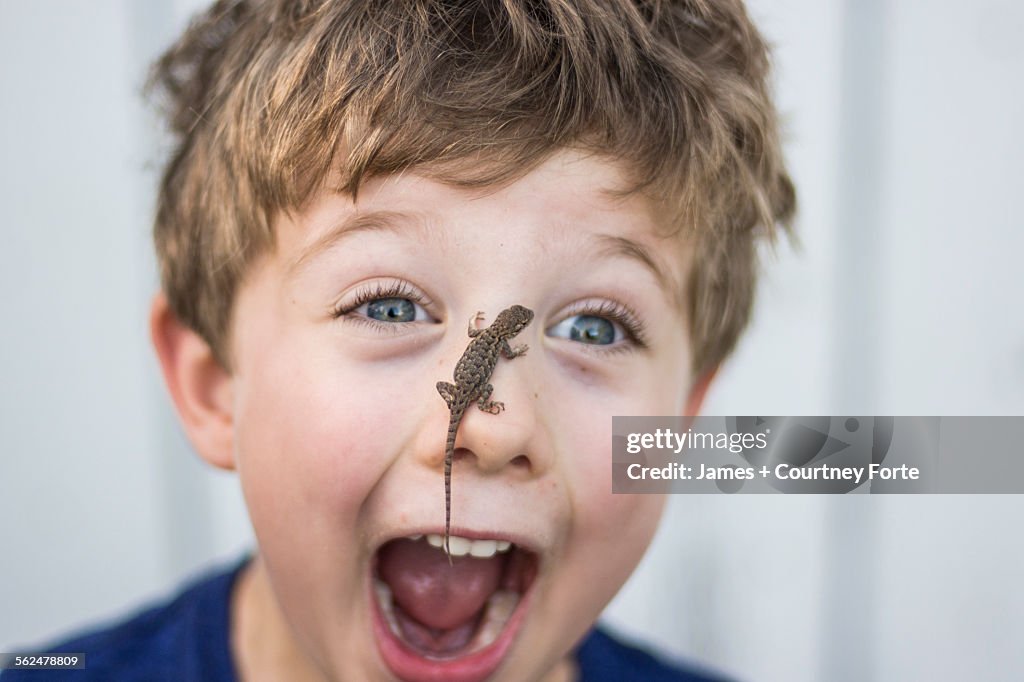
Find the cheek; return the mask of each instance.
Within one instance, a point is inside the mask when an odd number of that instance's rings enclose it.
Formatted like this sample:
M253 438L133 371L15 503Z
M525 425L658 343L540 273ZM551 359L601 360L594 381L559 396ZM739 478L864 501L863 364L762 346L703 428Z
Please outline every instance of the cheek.
M584 540L594 539L621 546L626 535L644 539L652 535L660 516L661 504L659 495L612 494L612 416L631 413L613 412L587 422L575 421L573 427L562 432L569 437L561 449L566 458L562 465L573 503L573 534ZM642 552L648 540L643 540L635 551Z
M560 466L572 499L572 524L566 550L566 566L571 566L576 581L589 587L580 597L581 617L595 616L627 579L644 553L658 526L664 505L664 497L660 495L629 495L612 493L612 416L680 414L688 374L684 366L664 363L655 371L642 370L633 375L628 385L604 392L592 392L561 402L562 410L558 413ZM574 591L574 583L565 588Z
M352 534L363 505L409 436L393 415L409 414L410 406L403 403L408 392L397 390L391 383L347 365L342 354L300 346L292 354L281 348L257 360L260 371L249 379L236 410L236 451L239 473L252 519L262 545L284 536L329 545Z
M583 407L564 414L560 421L564 426L560 432L562 439L559 449L561 456L560 465L567 485L571 491L574 540L608 546L608 556L622 556L627 563L639 558L656 528L662 506L658 496L612 494L612 417L619 415L670 413L664 406L653 403L642 405L632 401L628 404L611 401L604 405L585 400ZM581 405L580 400L570 404Z
M678 366L659 371L639 370L624 385L598 390L583 391L569 381L559 387L558 395L564 398L550 402L546 413L552 416L551 431L558 440L559 464L577 502L587 507L588 517L606 518L616 513L619 506L628 505L633 495L612 495L612 419L616 416L653 416L682 414L685 401L688 374L684 367Z

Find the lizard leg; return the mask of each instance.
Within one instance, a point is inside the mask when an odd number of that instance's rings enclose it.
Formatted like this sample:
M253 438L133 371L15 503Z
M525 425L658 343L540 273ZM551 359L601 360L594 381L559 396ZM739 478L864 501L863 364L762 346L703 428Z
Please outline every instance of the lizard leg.
M471 339L477 336L484 331L477 326L484 318L484 311L478 311L470 320L468 324L468 335Z
M510 346L507 340L503 339L501 343L501 352L504 357L511 359L522 355L526 353L528 349L528 345L524 344L515 346L514 347Z
M504 409L504 405L502 402L489 400L490 397L493 391L493 385L488 383L483 387L478 402L478 407L483 411L493 414L498 414Z
M450 383L440 381L436 383L436 388L441 396L445 401L449 409L451 409L454 399L456 390L456 386Z

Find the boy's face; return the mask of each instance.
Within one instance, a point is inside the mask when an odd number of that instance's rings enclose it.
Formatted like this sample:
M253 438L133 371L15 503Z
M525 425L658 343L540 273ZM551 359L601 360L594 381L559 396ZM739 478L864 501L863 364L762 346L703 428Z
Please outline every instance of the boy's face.
M657 495L611 495L611 416L683 414L691 384L686 323L680 307L685 258L678 240L659 239L652 207L640 195L618 200L606 193L623 183L616 164L563 151L511 186L485 191L460 190L412 173L367 182L354 205L346 196L323 192L302 211L276 221L277 249L255 265L239 291L232 328L234 454L265 570L281 612L302 652L334 679L480 680L496 672L501 680L540 679L551 671L564 672L567 653L634 569L654 532L663 504ZM505 410L493 416L471 404L460 425L452 474L452 536L514 543L489 559L456 558L452 568L441 551L408 536L444 533L443 461L449 412L434 384L452 380L452 370L468 343L467 322L482 310L482 328L513 303L533 309L536 318L510 344L530 346L523 357L500 359L490 381ZM476 550L496 551L485 541Z

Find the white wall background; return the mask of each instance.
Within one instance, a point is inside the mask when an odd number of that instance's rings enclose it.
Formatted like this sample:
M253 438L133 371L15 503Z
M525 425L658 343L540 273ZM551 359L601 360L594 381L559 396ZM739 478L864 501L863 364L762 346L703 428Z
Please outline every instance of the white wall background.
M199 0L48 0L32 3L0 0L0 480L0 651L31 643L169 592L185 575L248 547L251 535L234 478L203 468L180 436L146 339L145 310L156 281L148 234L160 142L139 94L146 65L182 26ZM779 102L787 123L787 153L801 193L800 250L768 254L755 326L709 396L708 414L1024 414L1024 278L1018 264L1024 249L1024 231L1017 204L1024 186L1024 90L1024 5L1007 0L750 0L751 11L775 45ZM1015 496L852 497L704 496L674 497L653 550L607 614L611 625L752 681L869 680L1016 680L1024 676L1024 498Z

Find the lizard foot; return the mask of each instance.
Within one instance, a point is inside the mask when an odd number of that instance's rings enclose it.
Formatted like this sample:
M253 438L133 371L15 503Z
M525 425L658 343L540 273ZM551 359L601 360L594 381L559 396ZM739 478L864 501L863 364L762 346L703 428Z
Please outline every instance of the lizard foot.
M504 403L499 401L491 401L489 400L485 401L481 400L478 404L480 410L496 415L505 409Z
M483 332L483 329L479 329L479 323L483 321L484 317L484 311L478 311L469 321L467 330L469 338L474 338Z

